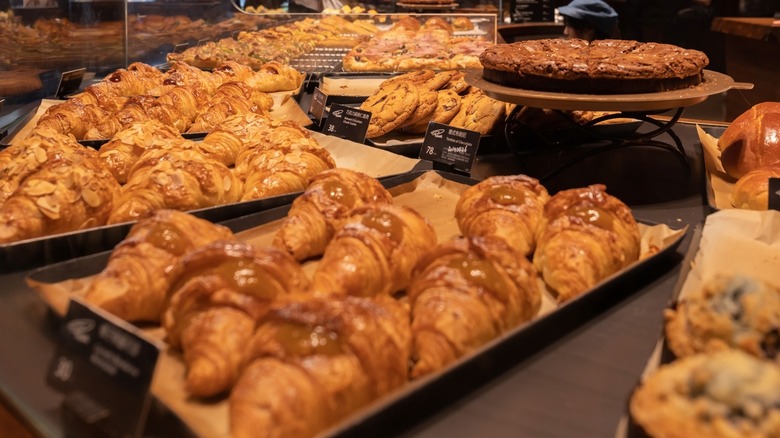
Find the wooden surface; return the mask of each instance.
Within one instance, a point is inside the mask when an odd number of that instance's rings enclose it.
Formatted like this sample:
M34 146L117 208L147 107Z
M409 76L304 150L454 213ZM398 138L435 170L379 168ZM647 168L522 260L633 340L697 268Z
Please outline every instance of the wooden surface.
M754 89L728 93L726 101L726 120L732 120L755 104L766 101L780 101L780 86L777 81L780 70L780 23L770 18L746 18L716 17L711 28L724 34L726 73L736 81L754 83Z
M33 436L26 427L18 420L15 417L1 402L0 405L0 436L7 438L32 438Z

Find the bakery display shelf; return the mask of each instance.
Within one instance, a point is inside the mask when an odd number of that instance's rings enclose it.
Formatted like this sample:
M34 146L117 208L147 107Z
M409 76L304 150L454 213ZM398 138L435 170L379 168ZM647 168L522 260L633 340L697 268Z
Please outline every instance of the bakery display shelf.
M507 332L434 374L408 383L387 396L358 411L322 434L322 436L375 436L378 430L387 437L402 432L451 402L455 398L466 394L549 345L569 331L593 317L593 309L623 300L637 290L636 285L652 278L677 255L677 248L687 233L687 228L673 229L637 218L643 228L656 230L663 229L649 245L657 249L625 269L605 279L580 296L560 305L551 304L534 319ZM96 273L105 265L110 253L105 252L44 267L31 272L27 278L34 282L49 283ZM475 184L475 180L448 172L413 172L381 179L382 184L391 191L409 184L425 184L418 181L427 177L434 188L451 185L464 187ZM234 230L251 230L256 227L265 227L285 217L290 206L283 206L222 223ZM180 416L166 420L187 423L187 419ZM165 406L164 396L156 394L160 402ZM431 193L425 192L426 199Z
M310 74L318 74L331 72L341 70L343 57L350 51L350 48L342 47L331 48L327 47L316 47L311 51L303 54L289 61L289 65L295 68L299 71Z
M459 7L459 3L455 2L415 2L397 2L395 6L405 9L416 11L434 11L453 10Z
M574 164L588 157L617 148L630 147L651 147L664 149L676 154L687 172L690 167L682 142L673 129L686 107L702 102L710 96L732 89L751 89L753 84L735 82L730 76L705 69L703 82L697 86L679 90L649 93L601 95L546 92L507 87L490 82L483 78L481 70L470 70L466 75L466 82L481 89L490 97L518 105L507 119L511 122L519 110L524 106L547 109L560 112L570 110L586 110L612 112L583 125L572 124L575 130L571 136L552 138L519 123L507 123L505 130L506 142L520 159L525 155L549 148L580 148L581 152L562 162L539 179L545 181ZM599 124L624 119L630 121L622 125L628 129L608 128ZM530 132L531 137L541 141L541 145L521 147L523 137L528 137ZM667 119L653 117L672 110L673 115ZM649 130L637 130L642 125L650 126ZM657 138L665 134L669 140L663 141Z

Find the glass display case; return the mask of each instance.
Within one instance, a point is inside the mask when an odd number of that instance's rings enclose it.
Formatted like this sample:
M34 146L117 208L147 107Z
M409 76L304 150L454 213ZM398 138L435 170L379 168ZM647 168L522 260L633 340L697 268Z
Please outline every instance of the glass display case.
M305 6L306 1L190 0L183 2L164 0L153 1L81 0L11 0L6 10L0 10L0 42L4 48L0 56L0 97L5 101L0 113L0 128L4 128L18 118L21 107L55 94L62 73L75 69L86 69L85 80L95 77L100 78L115 70L137 61L164 68L171 54L189 50L218 60L231 59L241 62L266 62L273 59L299 66L308 72L339 69L340 58L356 45L371 40L404 18L414 16L419 24L435 17L450 25L453 38L472 38L495 43L497 17L494 12L476 14L472 11L497 11L501 6L475 4L461 10L461 3L454 3L443 8L441 3L415 4L405 8L402 2L345 3L319 0ZM327 54L331 62L298 62L300 57L310 57L317 51ZM242 58L230 58L229 53L241 52Z

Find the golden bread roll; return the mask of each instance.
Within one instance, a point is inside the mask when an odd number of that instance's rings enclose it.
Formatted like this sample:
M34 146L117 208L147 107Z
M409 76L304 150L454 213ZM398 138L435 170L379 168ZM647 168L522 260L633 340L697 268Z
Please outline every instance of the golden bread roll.
M726 172L734 178L740 178L750 171L774 163L780 162L780 102L764 102L753 106L736 118L724 132L718 141L718 147L721 152L721 161Z
M739 208L755 210L764 210L768 209L769 197L769 178L780 178L780 162L777 163L753 170L747 173L738 180L734 187L731 197L731 203L734 207Z

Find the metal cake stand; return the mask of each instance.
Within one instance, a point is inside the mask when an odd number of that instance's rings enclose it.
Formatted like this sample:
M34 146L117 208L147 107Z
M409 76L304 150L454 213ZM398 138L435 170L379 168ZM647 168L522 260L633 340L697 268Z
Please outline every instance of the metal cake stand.
M540 179L544 180L585 158L612 149L631 146L645 146L662 148L677 153L687 170L689 164L681 140L672 129L682 115L684 108L703 102L710 96L734 89L753 89L753 84L736 82L728 75L704 69L702 83L696 86L680 90L650 93L601 95L546 92L507 87L484 80L481 70L469 70L464 78L468 84L480 89L491 98L517 105L507 117L504 132L507 144L518 157L544 149L557 148L583 148L580 153L565 161ZM517 114L524 106L554 110L560 112L568 110L586 110L610 112L581 126L563 115L561 119L570 123L570 127L550 132L539 132L517 121ZM520 147L521 140L530 138L537 140L530 146ZM673 115L667 119L652 117L674 110ZM653 126L650 130L638 131L639 126L646 123ZM673 143L662 141L657 138L665 133Z

